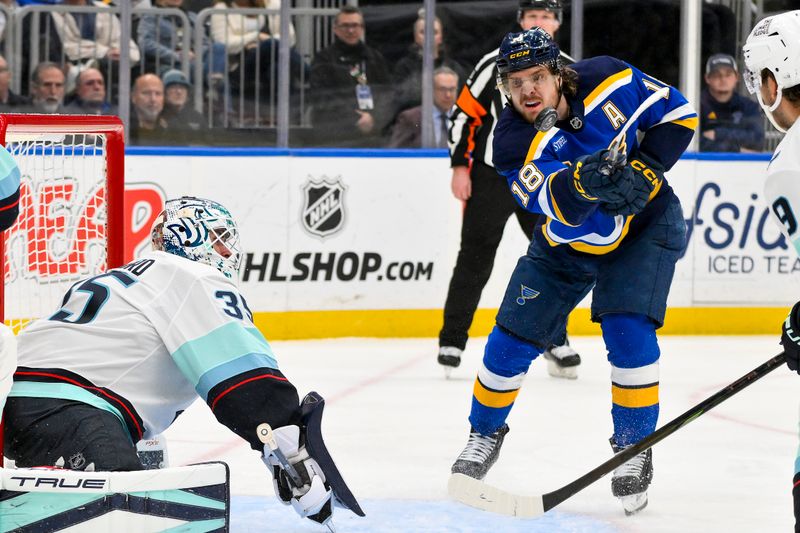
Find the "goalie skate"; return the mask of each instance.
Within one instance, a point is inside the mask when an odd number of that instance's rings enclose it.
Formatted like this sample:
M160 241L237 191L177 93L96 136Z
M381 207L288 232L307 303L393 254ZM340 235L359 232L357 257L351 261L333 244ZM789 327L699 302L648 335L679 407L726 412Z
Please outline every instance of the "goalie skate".
M627 516L632 515L644 509L648 503L647 490L652 480L653 475L652 456L652 448L637 455L627 462L615 469L612 478L612 492L620 501ZM612 440L611 444L615 454L625 448L618 447Z
M547 362L547 367L549 375L555 377L569 379L578 379L577 371L581 362L580 355L568 344L561 346L551 345L543 354Z

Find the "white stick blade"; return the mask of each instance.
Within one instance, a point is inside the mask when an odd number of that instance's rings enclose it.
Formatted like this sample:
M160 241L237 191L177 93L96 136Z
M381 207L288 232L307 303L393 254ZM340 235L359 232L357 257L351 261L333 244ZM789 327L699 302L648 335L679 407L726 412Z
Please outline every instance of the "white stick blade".
M533 518L544 514L544 504L541 496L530 496L516 495L488 485L481 481L462 474L451 474L448 483L448 493L454 499L469 506L494 513L523 518Z

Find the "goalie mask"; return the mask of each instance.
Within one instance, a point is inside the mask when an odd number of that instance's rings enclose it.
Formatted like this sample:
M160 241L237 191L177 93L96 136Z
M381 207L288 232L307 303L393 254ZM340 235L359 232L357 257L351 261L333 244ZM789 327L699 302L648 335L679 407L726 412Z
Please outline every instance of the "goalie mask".
M754 27L743 46L745 69L743 76L748 92L757 95L759 103L770 121L779 131L786 131L776 124L773 113L781 103L783 90L800 84L800 9L765 18ZM770 106L765 105L761 93L761 73L764 69L769 70L774 77L778 87L776 101Z
M186 196L165 201L165 208L156 219L151 230L152 249L163 251L214 267L227 277L236 280L241 261L241 251L238 227L229 211L219 203L209 200Z

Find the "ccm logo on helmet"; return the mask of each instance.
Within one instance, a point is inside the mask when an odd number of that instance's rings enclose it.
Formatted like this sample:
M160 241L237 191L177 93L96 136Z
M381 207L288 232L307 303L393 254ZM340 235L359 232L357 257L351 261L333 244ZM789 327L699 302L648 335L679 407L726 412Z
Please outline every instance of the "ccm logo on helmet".
M32 477L13 476L9 479L17 481L19 487L26 487L26 483L29 488L41 487L62 488L72 489L77 488L101 490L105 488L106 483L106 479L98 478L93 479L91 478L77 479L70 481L62 478ZM28 480L32 483L27 484Z
M513 59L528 55L530 54L530 50L527 50L515 53L509 55L509 59Z

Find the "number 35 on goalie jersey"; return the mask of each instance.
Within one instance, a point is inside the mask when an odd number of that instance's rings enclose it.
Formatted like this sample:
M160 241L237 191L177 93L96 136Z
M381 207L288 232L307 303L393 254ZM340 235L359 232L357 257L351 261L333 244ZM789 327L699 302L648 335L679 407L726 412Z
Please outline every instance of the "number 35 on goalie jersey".
M258 370L277 371L277 364L270 346L254 325L252 312L234 284L214 268L159 251L144 254L141 259L124 267L76 283L65 296L62 307L47 319L37 321L20 335L19 363L22 367L63 369L86 379L95 387L106 388L133 404L133 414L125 412L112 402L106 407L136 427L144 438L158 434L168 427L177 413L185 409L198 395L211 406L221 393L216 386L236 376ZM52 394L52 386L49 392L35 391L27 393Z

